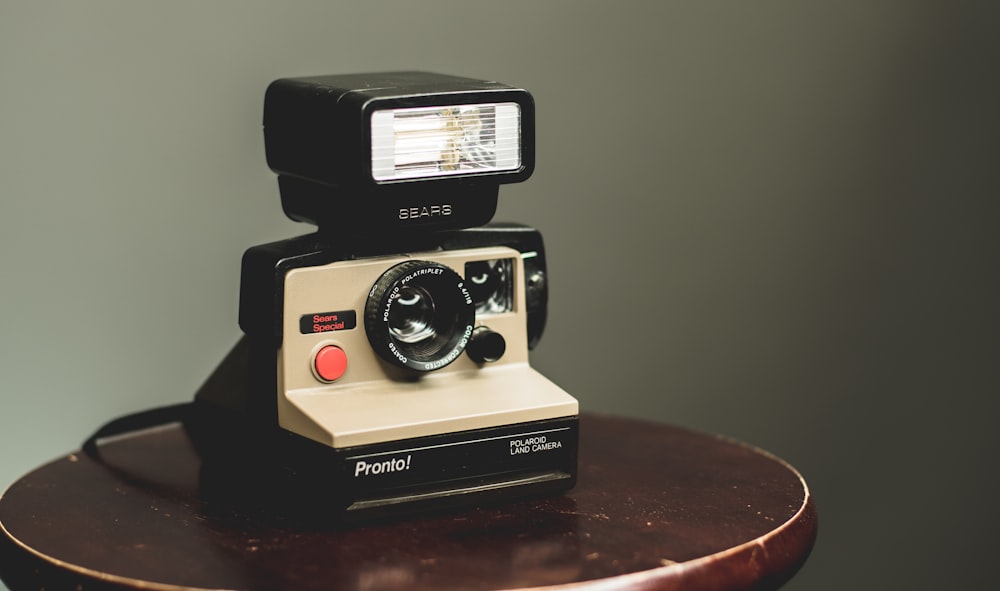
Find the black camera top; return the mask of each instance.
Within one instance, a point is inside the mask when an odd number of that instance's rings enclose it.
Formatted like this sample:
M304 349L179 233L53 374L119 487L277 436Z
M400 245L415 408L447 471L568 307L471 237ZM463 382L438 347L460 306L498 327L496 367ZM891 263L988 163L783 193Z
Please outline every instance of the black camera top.
M528 179L534 168L534 102L528 91L500 83L424 72L391 72L280 79L273 82L266 91L263 123L268 166L278 174L283 210L291 219L316 224L325 235L361 236L374 231L406 235L434 230L467 228L488 223L495 214L499 185Z

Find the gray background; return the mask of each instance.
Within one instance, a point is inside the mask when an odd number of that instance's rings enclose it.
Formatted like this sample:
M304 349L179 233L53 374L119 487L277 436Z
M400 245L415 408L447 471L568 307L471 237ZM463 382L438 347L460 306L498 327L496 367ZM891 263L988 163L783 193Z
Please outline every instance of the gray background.
M998 11L985 2L596 3L592 2L239 2L3 2L0 9L0 476L4 484L78 446L91 429L113 416L187 399L235 339L239 257L248 246L309 231L283 218L263 153L260 123L264 87L276 77L411 68L502 80L531 89L538 105L537 173L526 183L502 188L499 218L533 223L547 238L552 281L551 322L532 363L580 399L584 408L665 421L740 438L784 457L804 473L818 501L822 528L813 556L788 589L962 588L982 582L996 550L998 297Z

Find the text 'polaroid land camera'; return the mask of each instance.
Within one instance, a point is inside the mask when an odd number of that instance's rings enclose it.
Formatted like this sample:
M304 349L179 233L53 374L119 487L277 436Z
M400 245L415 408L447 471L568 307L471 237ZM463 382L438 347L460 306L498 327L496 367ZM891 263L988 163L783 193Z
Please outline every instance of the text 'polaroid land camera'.
M195 396L218 448L236 457L247 449L261 450L290 477L290 485L308 488L348 517L560 492L574 486L577 472L578 402L528 365L528 351L540 338L546 317L547 277L541 234L523 225L488 224L495 212L500 184L525 180L534 168L534 105L528 92L499 83L417 72L278 79L266 90L264 129L268 165L277 173L283 209L290 218L319 225L315 234L249 248L243 257L239 318L245 336Z

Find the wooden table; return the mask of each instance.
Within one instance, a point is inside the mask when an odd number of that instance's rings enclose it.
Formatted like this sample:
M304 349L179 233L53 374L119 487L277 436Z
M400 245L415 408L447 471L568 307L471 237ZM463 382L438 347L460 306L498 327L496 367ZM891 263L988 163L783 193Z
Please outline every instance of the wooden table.
M350 528L294 518L279 509L221 503L202 494L202 463L182 428L176 424L104 444L101 449L104 465L79 452L49 463L15 482L0 499L0 576L13 589L293 589L422 590L531 588L558 585L563 589L776 589L805 562L817 533L816 511L806 484L793 468L765 452L730 440L673 427L613 417L586 415L581 419L579 486L563 496Z

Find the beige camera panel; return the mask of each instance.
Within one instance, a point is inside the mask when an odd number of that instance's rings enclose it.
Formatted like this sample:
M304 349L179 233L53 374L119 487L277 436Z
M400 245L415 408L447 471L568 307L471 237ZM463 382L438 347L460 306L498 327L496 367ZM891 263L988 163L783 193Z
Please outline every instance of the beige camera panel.
M278 422L283 428L327 445L338 448L578 415L577 401L528 365L527 322L522 253L504 246L489 247L350 260L291 270L284 279L283 343L278 353ZM370 289L387 269L410 259L444 264L462 275L467 262L513 259L513 306L510 312L493 313L476 318L476 323L504 336L507 350L499 360L480 366L464 353L445 367L422 375L389 365L374 352L365 331L364 314ZM356 312L355 328L302 335L298 322L304 316L334 310ZM342 377L328 384L316 374L314 360L317 352L327 345L335 345L345 352L348 363Z

